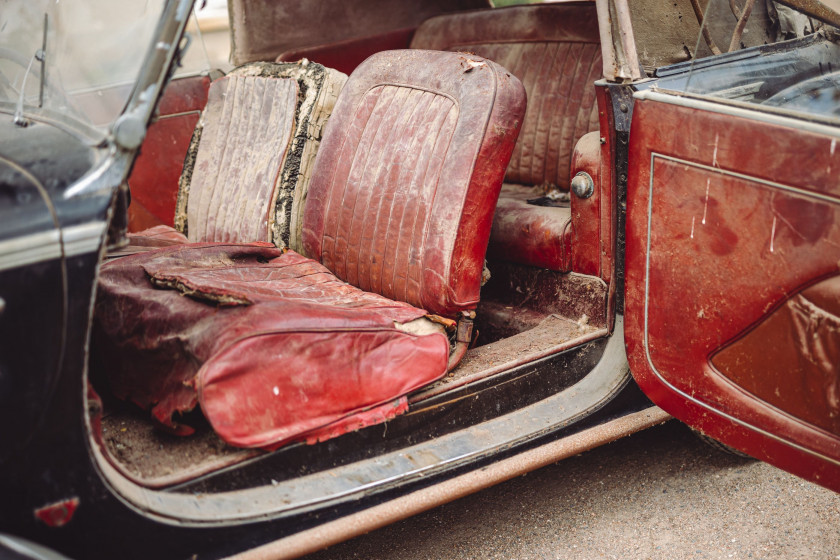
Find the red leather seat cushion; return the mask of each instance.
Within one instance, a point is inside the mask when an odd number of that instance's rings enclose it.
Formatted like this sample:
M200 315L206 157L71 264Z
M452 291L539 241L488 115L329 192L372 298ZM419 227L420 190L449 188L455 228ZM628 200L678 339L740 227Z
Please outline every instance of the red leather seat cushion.
M303 245L305 252L352 285L450 317L463 310L473 309L479 300L480 281L493 213L505 169L518 133L525 106L525 94L520 83L498 65L475 56L458 53L407 50L382 52L368 59L354 73L344 87L329 122L317 158L304 213Z
M102 267L96 311L96 345L114 394L152 410L153 418L176 433L190 433L189 427L179 425L172 415L192 409L198 401L215 431L230 444L247 447L272 447L309 437L339 423L358 428L360 414L375 406L380 416L405 410L401 396L444 375L450 346L444 334L414 335L395 326L426 315L423 310L354 288L338 279L318 263L290 251L285 253L267 243L261 244L197 244L161 249L112 261Z
M553 270L566 272L571 270L571 208L537 206L528 204L527 200L541 197L540 192L529 186L504 184L500 194L488 249L488 256Z

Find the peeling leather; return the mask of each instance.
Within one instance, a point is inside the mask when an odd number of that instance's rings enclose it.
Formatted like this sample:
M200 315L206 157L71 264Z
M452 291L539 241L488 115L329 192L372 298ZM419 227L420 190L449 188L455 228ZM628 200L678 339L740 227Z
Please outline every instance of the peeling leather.
M206 243L166 248L109 262L102 268L96 312L96 335L99 357L115 394L149 408L157 421L175 432L188 432L172 417L199 404L218 435L234 446L271 448L302 439L317 439L405 411L402 396L445 375L450 343L443 332L419 335L397 327L428 315L424 309L451 317L476 305L493 209L526 106L522 85L492 62L459 54L409 50L376 54L360 66L343 89L318 153L304 213L303 243L308 253L323 263L265 244ZM404 283L399 290L386 281L390 276Z
M111 261L102 267L96 309L95 346L114 395L150 409L154 420L172 432L186 434L192 430L178 422L176 414L189 411L201 400L202 409L218 434L232 445L266 447L306 437L308 433L361 410L389 402L404 393L444 375L449 351L448 338L439 333L419 337L396 328L394 322L406 323L426 315L423 310L359 290L335 278L326 268L291 251L285 252L266 244L196 244L162 249ZM220 307L211 302L222 296L247 298L251 304ZM155 288L149 277L166 278L189 290ZM291 408L277 407L274 387L295 405ZM270 405L276 416L252 414ZM266 426L267 418L279 423L270 430ZM311 403L301 409L300 401Z
M343 73L306 61L296 63L254 62L234 69L225 77L212 83L207 107L194 132L180 180L174 227L187 235L192 242L270 241L279 247L300 248L300 217L310 178L312 162L339 91L347 78Z

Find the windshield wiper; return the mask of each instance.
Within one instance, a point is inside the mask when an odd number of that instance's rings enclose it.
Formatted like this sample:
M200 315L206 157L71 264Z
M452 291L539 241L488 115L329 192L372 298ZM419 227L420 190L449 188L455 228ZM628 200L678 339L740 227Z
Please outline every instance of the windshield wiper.
M43 35L41 48L37 49L30 60L23 77L21 84L20 93L14 117L14 122L17 126L24 127L28 126L30 122L24 115L24 104L26 88L26 82L34 62L37 60L41 63L40 77L39 100L38 108L43 108L44 101L46 57L46 49L48 26L48 14L44 13L44 18Z

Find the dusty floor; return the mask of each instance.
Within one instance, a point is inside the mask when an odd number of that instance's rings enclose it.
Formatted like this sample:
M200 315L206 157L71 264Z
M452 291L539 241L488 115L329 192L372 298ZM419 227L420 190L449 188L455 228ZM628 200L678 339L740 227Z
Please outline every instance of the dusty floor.
M382 559L387 560L510 559L720 559L739 558L770 559L840 559L840 496L766 465L722 454L700 442L682 424L670 423L559 463L408 520L313 555L306 560Z

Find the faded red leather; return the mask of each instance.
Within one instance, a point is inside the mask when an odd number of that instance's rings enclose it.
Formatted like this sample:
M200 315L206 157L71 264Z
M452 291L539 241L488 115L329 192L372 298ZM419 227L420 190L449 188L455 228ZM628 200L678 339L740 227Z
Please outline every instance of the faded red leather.
M147 251L155 248L168 247L175 245L179 245L188 243L187 237L170 226L166 225L158 225L139 232L128 234L128 245L108 252L108 258L115 258Z
M498 66L477 57L420 51L400 51L376 55L363 64L342 92L317 157L305 213L304 246L347 277L349 269L365 291L343 282L320 263L266 244L198 244L165 248L113 261L102 267L96 311L96 339L101 363L116 394L150 408L155 419L176 433L190 432L172 417L199 403L216 432L231 445L269 448L300 439L319 440L388 418L406 410L405 394L443 376L447 367L450 343L444 334L415 335L398 327L427 314L423 309L392 299L400 293L429 304L430 311L450 315L475 305L493 208L525 107L523 86ZM391 276L403 282L403 291L396 290Z
M601 77L601 55L595 3L569 3L513 7L443 15L429 19L417 29L411 47L418 48L473 52L497 62L521 79L528 96L528 109L505 177L506 183L530 185L554 184L565 190L569 188L572 153L577 139L599 127L594 82ZM569 210L528 205L525 200L540 195L522 196L519 188L507 185L501 191L487 254L505 260L560 271L571 270Z
M528 186L505 184L502 189L492 227L491 240L488 249L488 256L538 267L567 272L571 269L572 246L571 217L570 208L535 206L526 201L542 196L541 191Z
M185 235L169 226L165 225L159 225L147 229L135 234L131 233L128 234L129 242L133 245L141 246L144 245L156 247L178 244L186 244L188 241Z
M506 174L505 182L536 185L550 183L568 190L571 157L575 142L586 133L598 129L598 113L593 83L601 77L602 67L596 9L593 2L568 3L513 7L442 15L429 19L418 28L411 43L412 48L471 52L495 61L521 79L528 96L528 107L520 136Z
M197 244L161 249L112 261L102 267L96 310L96 343L100 359L115 395L151 409L154 419L176 433L187 434L191 429L176 422L172 415L190 410L200 401L205 414L219 435L234 446L270 447L311 436L331 424L363 410L393 402L405 393L441 377L445 371L450 346L442 334L415 336L394 327L425 315L423 310L354 288L337 279L321 265L290 251L286 253L267 244Z
M467 54L407 50L379 53L366 60L348 80L335 107L318 154L304 213L303 245L305 252L351 284L450 317L475 307L479 299L481 274L493 214L503 176L525 111L525 94L520 82L495 63Z

